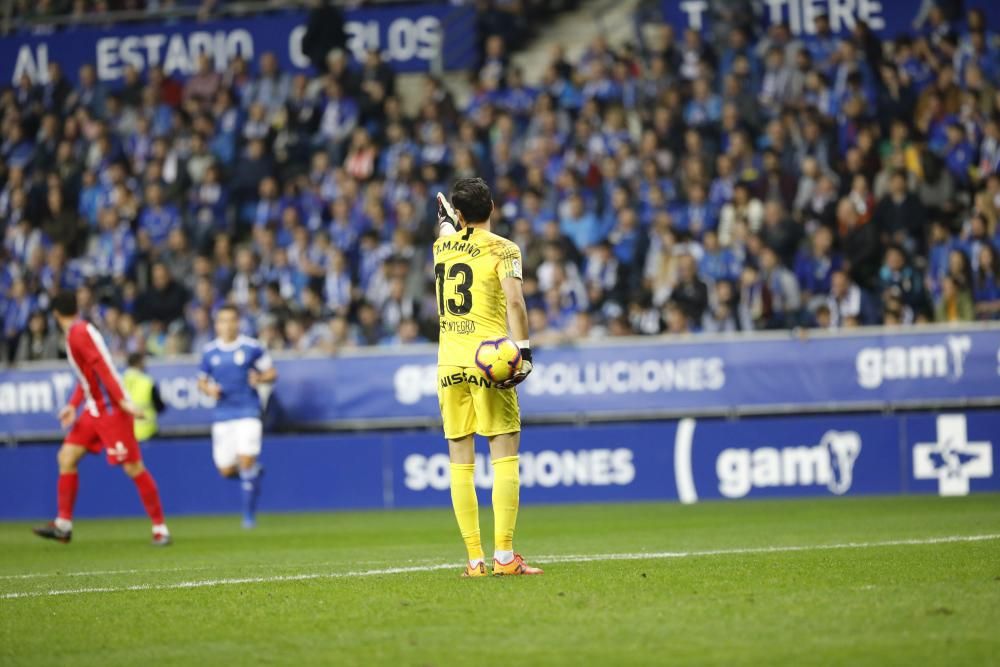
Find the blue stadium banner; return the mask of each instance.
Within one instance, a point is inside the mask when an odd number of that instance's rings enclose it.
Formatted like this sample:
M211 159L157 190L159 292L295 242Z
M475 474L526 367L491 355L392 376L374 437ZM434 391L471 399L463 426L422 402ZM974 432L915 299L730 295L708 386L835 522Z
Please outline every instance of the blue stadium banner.
M526 420L622 419L640 417L785 413L790 412L1000 404L1000 327L979 328L934 328L904 333L887 329L869 333L801 338L793 334L755 337L691 338L676 343L642 339L536 350L534 371L518 390ZM330 358L278 358L279 377L268 407L268 421L279 428L376 427L434 424L438 418L436 356L433 347L424 346L398 351L373 351ZM59 433L55 414L71 392L74 380L69 366L55 365L0 373L0 439L43 439ZM198 392L195 360L150 364L168 409L160 421L166 433L206 432L212 418L212 401Z
M828 497L917 493L951 496L1000 491L1000 411L986 410L935 414L785 416L731 420L718 418L567 426L531 426L522 433L520 460L521 498L528 503L743 500L751 498ZM450 507L447 445L437 431L416 432L375 432L363 434L269 435L261 457L269 472L261 506L264 511L377 508ZM155 473L168 514L238 512L239 499L232 486L217 478L207 437L177 440L155 439L144 448L144 458ZM0 520L47 517L54 513L57 471L54 446L31 445L0 449ZM83 483L78 506L78 516L113 516L142 513L132 485L100 456L90 456L82 464ZM493 474L483 442L476 457L475 483L486 507Z
M161 22L115 28L80 27L44 34L13 34L0 39L0 85L13 84L25 74L36 83L46 80L48 62L59 62L69 79L76 80L79 66L86 63L94 64L99 80L108 83L120 81L126 66L132 65L141 72L154 65L161 65L168 75L184 78L194 72L200 54L207 54L221 71L237 54L252 62L263 52L274 52L284 71L310 71L310 64L300 48L308 14L298 11L285 11L240 18L204 22L184 21L165 24ZM363 59L368 48L379 49L388 62L399 72L426 72L440 56L445 69L464 68L474 61L477 47L475 13L471 8L436 4L426 4L354 9L344 13L348 49L357 60Z
M786 23L793 35L804 36L815 34L814 19L821 13L828 16L832 33L843 35L851 32L858 21L865 21L873 31L888 39L902 33L911 33L915 31L914 23L920 13L922 2L914 0L764 0L757 3L758 23L765 28L778 23ZM663 0L661 5L664 20L680 31L690 28L706 30L712 27L712 0ZM993 31L1000 27L1000 12L987 10L987 21ZM987 3L973 3L974 6L987 7Z

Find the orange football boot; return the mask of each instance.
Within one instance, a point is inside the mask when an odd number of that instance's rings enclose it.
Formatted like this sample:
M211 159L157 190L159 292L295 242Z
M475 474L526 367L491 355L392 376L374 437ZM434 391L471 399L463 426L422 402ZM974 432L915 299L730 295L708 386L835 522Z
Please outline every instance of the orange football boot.
M520 554L515 553L513 559L508 563L504 564L494 559L493 566L493 576L537 575L543 574L543 570L539 568L527 565Z
M467 561L465 569L461 576L464 578L467 577L484 577L488 575L484 561L480 561L477 567L473 567Z

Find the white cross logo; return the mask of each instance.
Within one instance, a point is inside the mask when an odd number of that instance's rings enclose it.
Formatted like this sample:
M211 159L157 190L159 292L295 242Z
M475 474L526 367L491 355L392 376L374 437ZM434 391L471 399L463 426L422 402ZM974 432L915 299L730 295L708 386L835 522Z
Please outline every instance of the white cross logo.
M989 478L993 475L992 446L989 441L969 442L967 436L967 424L965 415L940 415L937 419L937 443L917 443L913 450L913 470L915 479L938 479L939 496L962 496L969 494L969 478Z
M108 448L108 453L116 457L117 459L122 460L127 456L128 452L124 445L122 441L116 441L114 447Z

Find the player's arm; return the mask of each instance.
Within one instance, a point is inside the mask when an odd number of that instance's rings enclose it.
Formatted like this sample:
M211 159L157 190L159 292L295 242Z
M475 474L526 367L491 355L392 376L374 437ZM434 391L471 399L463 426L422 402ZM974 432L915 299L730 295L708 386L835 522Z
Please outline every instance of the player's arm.
M95 371L114 405L123 411L135 417L142 417L143 413L130 399L119 382L116 374L102 354L98 353L94 357L92 363Z
M453 208L443 193L438 192L436 196L438 211L437 217L438 223L439 237L444 236L448 236L456 233L461 229L461 225Z
M502 388L512 387L523 381L532 370L532 354L529 339L528 316L523 294L522 283L520 276L509 275L501 279L501 284L505 297L507 307L508 323L513 339L521 350L522 361L520 370L505 382L498 385ZM518 275L519 273L519 259L518 261Z
M272 360L266 351L261 350L260 354L256 360L248 376L248 380L251 386L255 387L259 384L264 384L273 383L277 378L277 370Z
M73 347L74 357L79 351L79 357L94 371L110 398L113 405L125 412L135 416L141 416L141 412L132 402L125 392L116 373L110 364L110 357L106 356L107 352L104 342L100 335L92 325L88 325L85 329L81 329L76 338L67 342Z
M212 398L217 399L222 395L219 387L208 375L200 374L198 378L198 387L199 391Z
M81 386L78 381L66 405L61 408L58 414L58 417L61 427L65 429L71 425L75 418L78 411L79 407L83 400L83 391Z
M77 411L83 400L83 392L82 387L78 381L68 401L68 406L72 408L75 411Z
M199 371L197 383L199 391L213 399L219 399L221 396L221 389L214 381L211 376L211 366L209 362L207 354L203 354L199 367Z
M152 401L154 409L157 414L164 412L167 406L163 400L157 385L154 383L152 394Z

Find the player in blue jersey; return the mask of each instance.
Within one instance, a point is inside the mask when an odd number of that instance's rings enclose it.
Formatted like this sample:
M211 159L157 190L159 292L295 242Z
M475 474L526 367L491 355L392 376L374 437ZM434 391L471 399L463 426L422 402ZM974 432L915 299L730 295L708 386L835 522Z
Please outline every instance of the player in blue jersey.
M216 466L223 477L241 479L244 528L254 528L256 506L260 491L261 468L258 462L262 440L261 403L257 388L260 384L275 382L277 372L269 355L257 340L239 334L239 314L235 306L225 305L217 311L215 323L216 338L205 346L201 360L198 384L201 391L216 400L215 417L212 427L213 457Z

